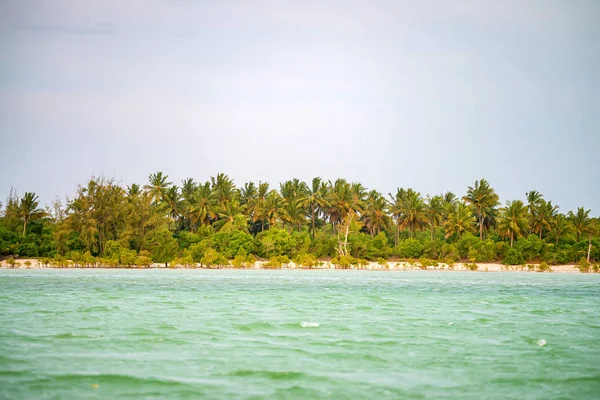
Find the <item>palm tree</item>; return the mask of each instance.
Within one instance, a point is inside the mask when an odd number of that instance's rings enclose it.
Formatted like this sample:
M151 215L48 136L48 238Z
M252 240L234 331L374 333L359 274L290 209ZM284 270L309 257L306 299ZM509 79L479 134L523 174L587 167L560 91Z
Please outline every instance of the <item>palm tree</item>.
M304 205L306 206L311 225L311 234L314 239L316 226L316 222L320 212L327 208L328 204L326 198L327 195L326 186L320 177L316 177L312 179L310 187L307 184L307 190Z
M374 190L369 192L362 215L363 221L367 229L372 236L378 235L380 231L389 227L391 223L390 217L387 212L388 204L386 200L381 194Z
M13 215L23 221L23 228L22 235L24 238L26 234L27 224L31 221L45 217L47 214L43 209L39 208L39 200L37 194L30 192L26 192L20 201L14 202L10 202L7 207L7 212Z
M190 211L192 231L195 231L198 224L209 225L217 216L217 201L215 196L211 189L210 181L203 184L199 184L196 188L191 202Z
M586 233L588 229L590 224L590 220L589 216L590 210L586 210L582 207L578 207L576 215L571 211L569 211L568 217L573 226L573 228L576 234L576 240L579 242L581 234Z
M212 190L218 203L221 208L224 208L227 203L235 199L237 195L237 191L234 184L233 180L223 173L219 173L215 179L215 177L211 177Z
M259 182L256 198L256 202L254 206L253 215L253 222L261 220L261 231L264 231L265 227L264 224L268 219L266 203L267 202L267 198L271 192L269 189L269 184L266 182Z
M181 216L184 210L185 203L180 194L178 186L171 186L164 192L163 199L165 204L167 208L167 214L175 221Z
M475 181L475 185L473 187L469 186L468 188L467 195L463 197L463 200L472 205L475 213L478 218L479 232L480 240L483 240L484 220L489 210L495 208L498 204L499 197L484 178L479 181Z
M426 206L419 192L416 192L411 189L408 189L405 200L401 204L401 214L399 222L400 222L399 227L403 229L409 228L409 237L414 237L416 230L421 230L428 221L426 211Z
M247 227L248 217L244 213L246 206L241 204L236 200L232 200L231 202L227 202L222 210L218 214L219 220L214 223L215 230L222 230L225 226L229 226L234 229L239 228L244 231L247 231Z
M559 214L551 223L551 231L555 239L555 243L558 244L560 238L572 232L572 227L568 219L563 214Z
M510 246L513 247L514 238L517 237L524 236L529 229L527 218L527 209L521 200L508 201L505 207L501 209L501 215L498 224L498 231L504 236L510 238Z
M167 182L168 176L159 171L159 172L149 175L149 184L145 185L144 188L151 196L155 205L159 204L164 198L164 196L167 190L172 184L172 182Z
M537 213L540 202L543 200L543 195L539 192L535 190L526 193L527 203L527 208L529 213L528 218L530 229L529 233L533 233L534 228L535 224L535 217Z
M284 228L288 224L293 230L295 226L300 232L302 224L305 222L305 210L303 206L303 200L298 198L296 199L283 199L282 204L280 217L284 224Z
M403 209L403 203L406 197L406 191L402 188L398 188L395 196L390 193L388 195L390 198L390 203L389 210L391 214L393 220L395 224L395 229L394 244L395 248L398 244L399 238L399 230Z
M542 239L542 235L544 228L549 232L552 228L552 223L556 217L558 213L558 206L553 206L551 201L547 202L541 198L536 208L536 212L532 220L533 222L533 233L537 232L539 234L539 238Z
M447 217L446 221L444 222L445 228L445 238L447 239L453 236L460 238L463 233L468 232L472 233L476 232L474 225L475 225L476 219L468 205L461 201L458 201L454 203L453 207L446 207L450 212Z
M349 212L352 210L353 202L353 193L351 185L345 179L338 179L334 183L328 182L328 191L327 202L328 206L326 211L333 228L333 232L336 233L336 225L341 223Z
M442 221L444 209L443 204L443 197L438 195L439 196L428 197L427 200L426 215L427 213L428 222L431 228L431 241L435 240L436 234L436 227L440 225Z
M267 195L262 213L269 224L269 228L277 226L277 221L281 219L281 210L282 200L280 195L276 191L272 191Z

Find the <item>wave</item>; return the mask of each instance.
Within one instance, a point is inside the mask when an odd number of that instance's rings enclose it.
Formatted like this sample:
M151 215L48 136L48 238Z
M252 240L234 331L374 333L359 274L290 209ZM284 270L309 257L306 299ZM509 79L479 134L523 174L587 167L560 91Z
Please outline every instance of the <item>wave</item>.
M276 380L295 380L305 378L309 376L304 373L300 372L288 371L279 371L257 370L238 370L225 374L226 376L239 377L249 377L266 378Z
M38 383L65 384L73 385L74 384L92 384L101 386L109 384L116 385L132 386L141 384L151 386L168 386L172 387L177 386L190 386L190 384L177 380L169 378L148 377L144 378L127 374L61 374L46 376L38 380Z

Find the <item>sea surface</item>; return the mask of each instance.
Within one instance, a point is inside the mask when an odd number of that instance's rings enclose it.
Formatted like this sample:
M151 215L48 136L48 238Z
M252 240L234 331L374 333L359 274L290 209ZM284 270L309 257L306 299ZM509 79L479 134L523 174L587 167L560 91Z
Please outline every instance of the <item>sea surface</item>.
M0 399L309 399L413 399L436 398L473 399L600 399L600 274L568 274L405 271L120 270L39 270L0 270Z

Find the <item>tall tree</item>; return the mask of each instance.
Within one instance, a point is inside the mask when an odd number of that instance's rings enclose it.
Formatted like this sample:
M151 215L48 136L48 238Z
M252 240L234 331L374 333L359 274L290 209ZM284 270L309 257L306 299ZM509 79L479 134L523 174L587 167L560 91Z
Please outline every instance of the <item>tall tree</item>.
M506 206L501 209L501 213L498 225L498 230L502 235L510 238L510 246L513 247L514 238L517 237L524 236L529 229L527 218L527 209L521 200L517 200L506 202Z
M368 194L362 216L363 222L368 231L372 236L376 236L382 230L388 228L391 224L391 220L387 212L388 204L386 200L381 194L374 190Z
M474 212L478 218L479 234L481 240L483 240L484 222L486 216L490 209L495 208L498 204L499 197L484 178L479 181L475 181L474 186L469 186L468 188L467 195L463 197L463 200L472 205Z
M405 200L401 204L400 229L409 229L409 235L412 239L415 235L416 230L421 230L428 222L425 203L419 192L416 192L411 189L407 189Z
M578 207L576 214L569 210L568 217L572 225L576 235L576 239L579 243L580 237L582 234L587 233L590 223L590 219L589 215L591 210L586 210L582 207Z
M476 231L474 226L476 218L467 204L461 201L457 201L452 207L448 207L449 213L445 222L444 221L445 229L445 238L447 239L454 236L460 238L464 232L469 232L473 233Z
M39 208L39 200L37 194L30 192L25 192L23 198L16 202L10 202L6 211L22 221L23 225L22 236L25 237L28 223L31 221L45 217L47 214L43 209Z
M529 229L529 233L533 233L535 225L535 220L538 210L540 203L543 199L543 195L539 192L535 190L526 193L527 204L528 216Z
M428 197L426 211L428 222L431 228L431 240L435 240L436 236L436 228L442 223L444 211L444 207L443 203L444 201L443 197L438 195L439 196Z
M169 178L160 171L153 174L150 174L148 178L149 182L147 185L144 185L144 189L149 192L153 200L154 204L158 204L162 202L165 194L168 189L173 183L166 180Z
M328 205L326 197L327 197L327 192L325 184L319 176L312 179L310 186L307 185L307 190L305 202L311 225L311 234L314 239L317 219L321 211L326 209Z

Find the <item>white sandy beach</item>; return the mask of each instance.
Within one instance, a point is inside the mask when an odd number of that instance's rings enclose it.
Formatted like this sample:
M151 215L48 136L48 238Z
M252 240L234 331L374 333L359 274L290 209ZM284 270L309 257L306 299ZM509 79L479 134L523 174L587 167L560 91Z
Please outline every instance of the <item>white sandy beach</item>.
M446 264L440 263L438 267L429 267L425 270L432 271L440 271L479 272L537 272L539 263L526 264L526 265L507 266L497 263L477 263L478 269L474 271L467 268L464 263L457 263L450 267ZM401 261L388 261L386 265L382 265L376 262L370 262L366 265L359 268L354 266L348 269L379 270L394 270L398 271L409 270L420 270L417 260L413 262ZM18 259L15 269L23 269L60 268L52 265L44 266L36 259ZM554 265L550 266L553 273L581 273L575 264L569 264L567 265ZM311 269L336 269L335 265L328 261L321 261L321 265ZM291 262L285 265L280 269L306 269L308 268ZM252 266L245 269L268 269L263 266L267 261L256 261ZM100 265L93 267L84 267L72 265L70 268L111 268ZM178 265L170 268L202 268L199 264L196 266L184 266ZM7 264L7 260L0 261L0 268L12 268ZM154 264L149 268L165 268L165 264ZM221 266L220 269L235 269L231 266ZM535 267L529 269L527 265L532 265ZM135 266L130 268L139 268ZM128 268L126 267L117 267L120 268Z

